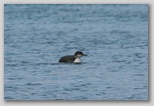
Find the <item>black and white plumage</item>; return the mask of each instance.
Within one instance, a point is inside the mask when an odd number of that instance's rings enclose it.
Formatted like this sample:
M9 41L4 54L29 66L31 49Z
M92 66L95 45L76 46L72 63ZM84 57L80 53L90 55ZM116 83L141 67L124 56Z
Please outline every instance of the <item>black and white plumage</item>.
M74 55L70 55L64 56L59 59L59 62L74 63L81 63L82 62L80 58L80 57L84 56L88 56L87 55L82 53L81 51L77 51L77 53L76 51Z

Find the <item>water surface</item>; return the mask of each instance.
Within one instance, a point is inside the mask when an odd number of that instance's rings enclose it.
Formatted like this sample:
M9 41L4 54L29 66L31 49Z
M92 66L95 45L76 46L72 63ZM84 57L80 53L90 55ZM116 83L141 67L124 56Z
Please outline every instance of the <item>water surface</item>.
M20 5L4 4L4 62L4 75L5 79L4 90L4 99L7 100L148 100L148 5L70 5L72 4L66 5ZM61 56L72 54L79 50L89 55L86 57L81 57L83 64L63 64L57 62Z

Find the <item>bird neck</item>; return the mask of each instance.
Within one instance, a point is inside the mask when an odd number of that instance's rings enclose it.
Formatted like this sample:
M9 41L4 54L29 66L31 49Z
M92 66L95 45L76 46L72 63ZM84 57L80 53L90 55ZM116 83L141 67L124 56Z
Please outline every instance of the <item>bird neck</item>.
M77 57L74 61L74 63L81 63L82 62L80 58L81 57Z

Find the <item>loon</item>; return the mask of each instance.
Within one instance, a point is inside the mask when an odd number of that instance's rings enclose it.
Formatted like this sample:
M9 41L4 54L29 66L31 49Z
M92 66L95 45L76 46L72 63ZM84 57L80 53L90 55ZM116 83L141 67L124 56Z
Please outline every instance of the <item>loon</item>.
M76 51L74 55L70 55L64 56L59 59L59 62L74 63L81 63L82 61L80 59L81 56L87 56L87 54L83 54L81 51L77 51L77 53Z

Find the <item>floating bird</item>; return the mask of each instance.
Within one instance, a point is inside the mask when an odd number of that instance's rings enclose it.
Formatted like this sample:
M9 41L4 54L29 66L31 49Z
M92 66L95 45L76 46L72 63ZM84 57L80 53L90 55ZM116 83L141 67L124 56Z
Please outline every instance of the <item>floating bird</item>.
M77 51L77 53L76 51L74 55L70 55L64 56L59 59L59 62L74 63L81 63L82 62L80 58L80 57L84 56L88 56L87 55L82 53L81 51Z

